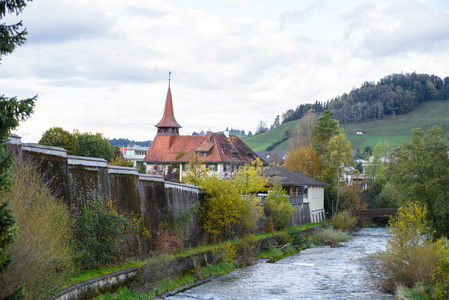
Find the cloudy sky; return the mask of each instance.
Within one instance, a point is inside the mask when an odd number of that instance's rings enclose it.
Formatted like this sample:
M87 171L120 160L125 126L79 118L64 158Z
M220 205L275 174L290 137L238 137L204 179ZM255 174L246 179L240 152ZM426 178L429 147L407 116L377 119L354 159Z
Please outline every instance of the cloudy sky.
M271 124L277 115L300 104L327 100L359 86L366 81L377 81L388 74L413 72L433 74L443 78L449 75L449 1L445 0L218 0L36 0L28 4L23 14L1 20L7 24L21 19L28 31L27 42L11 55L3 57L0 67L0 94L22 98L38 95L35 112L17 131L24 142L37 142L45 130L57 126L71 132L75 129L85 132L101 132L108 138L153 139L156 132L154 125L161 120L168 85L168 72L172 71L171 84L176 120L182 125L181 135L203 130L223 130L227 126L253 132L260 120Z

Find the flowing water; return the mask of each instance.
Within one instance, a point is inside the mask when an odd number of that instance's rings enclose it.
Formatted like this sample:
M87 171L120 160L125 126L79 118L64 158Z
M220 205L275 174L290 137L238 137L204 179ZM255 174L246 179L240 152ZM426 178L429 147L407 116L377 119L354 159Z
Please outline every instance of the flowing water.
M394 299L393 295L382 293L371 287L364 280L364 274L357 260L365 255L385 248L386 240L385 228L365 228L355 234L353 239L341 247L334 248L328 247L323 247L307 249L274 263L269 263L261 261L251 266L233 271L212 281L175 295L166 299L300 299Z

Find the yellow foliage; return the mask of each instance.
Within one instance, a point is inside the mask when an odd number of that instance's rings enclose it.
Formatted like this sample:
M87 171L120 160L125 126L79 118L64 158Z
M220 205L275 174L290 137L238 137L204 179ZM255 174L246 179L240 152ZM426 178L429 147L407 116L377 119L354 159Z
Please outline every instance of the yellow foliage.
M221 254L220 255L221 260L224 262L230 262L234 260L236 256L236 250L234 246L232 245L230 241L226 241L219 244L217 248L212 252L217 253Z
M389 231L390 239L388 243L392 251L396 251L398 248L405 247L416 247L426 241L426 236L429 232L429 229L426 218L427 210L426 206L422 206L414 201L407 205L399 208L395 217L390 220L389 225Z
M221 235L225 237L230 237L233 233L233 227L242 217L244 211L245 205L240 193L230 180L221 180L216 176L212 176L210 177L205 177L200 180L200 187L206 190L206 195L199 211L199 218L204 228L213 238L217 238Z
M191 184L194 185L199 186L201 181L203 177L208 177L208 172L204 164L202 159L198 158L196 154L195 153L193 160L188 163L186 168L187 174L183 177L182 181L187 184Z
M233 182L239 192L246 194L261 192L266 190L266 186L268 182L268 178L261 175L262 171L262 167L263 165L259 158L250 164L246 164L236 172L234 177Z
M302 173L306 175L314 178L318 178L322 175L324 168L323 162L319 153L310 145L305 145L307 146L302 146L291 151L289 151L288 156L284 164L284 168L293 171Z

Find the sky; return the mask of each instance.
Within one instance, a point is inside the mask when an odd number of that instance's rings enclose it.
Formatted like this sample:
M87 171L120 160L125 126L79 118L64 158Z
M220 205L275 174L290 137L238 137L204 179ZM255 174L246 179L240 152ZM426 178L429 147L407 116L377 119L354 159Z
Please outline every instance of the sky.
M51 127L61 127L68 131L103 133L106 138L128 138L132 140L152 140L156 134L155 124L161 120L168 87L168 75L170 70L174 111L177 122L181 125L180 134L187 135L203 130L221 131L227 127L254 132L261 120L270 127L276 116L301 104L324 101L349 92L367 81L375 82L388 75L396 73L425 73L443 78L449 76L449 0L220 0L36 0L29 3L21 15L4 17L0 22L9 24L21 20L28 32L26 43L2 59L0 67L0 93L8 97L26 98L39 95L33 115L14 132L22 137L22 142L38 142L44 132Z

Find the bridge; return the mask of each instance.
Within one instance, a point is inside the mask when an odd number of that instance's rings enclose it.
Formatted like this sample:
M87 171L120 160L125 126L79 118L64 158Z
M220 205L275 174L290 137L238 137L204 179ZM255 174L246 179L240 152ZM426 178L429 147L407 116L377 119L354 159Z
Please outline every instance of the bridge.
M352 215L359 218L359 225L361 225L364 223L364 219L366 218L387 217L393 217L397 214L397 209L390 209L384 208L380 209L366 209L356 210L352 211Z
M384 217L395 216L397 212L397 209L389 209L384 208L380 209L369 209L355 210L351 213L355 216L363 218L382 217Z

